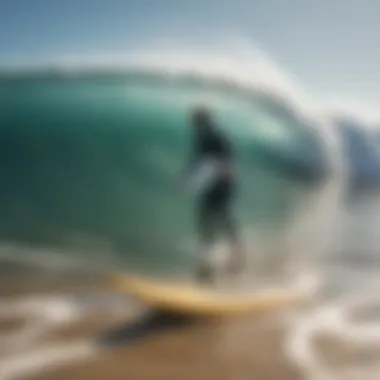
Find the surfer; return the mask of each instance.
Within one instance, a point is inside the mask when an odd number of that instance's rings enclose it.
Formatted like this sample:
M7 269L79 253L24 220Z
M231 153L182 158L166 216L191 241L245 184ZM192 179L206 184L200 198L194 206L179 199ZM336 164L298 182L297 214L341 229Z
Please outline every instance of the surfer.
M209 110L200 106L191 112L191 125L194 135L194 141L189 161L185 169L185 179L190 176L205 164L213 167L213 175L209 175L208 180L198 193L197 218L196 222L203 253L207 250L214 241L217 232L221 232L226 235L232 248L227 269L234 274L242 268L242 259L239 239L232 211L232 204L236 189L236 179L234 167L234 154L231 142L216 126ZM210 279L212 269L205 262L204 257L195 275L201 281Z

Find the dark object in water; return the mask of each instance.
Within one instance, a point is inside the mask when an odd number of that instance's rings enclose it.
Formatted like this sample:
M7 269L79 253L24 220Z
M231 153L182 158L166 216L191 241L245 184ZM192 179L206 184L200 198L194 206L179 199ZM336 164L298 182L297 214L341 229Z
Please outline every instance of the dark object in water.
M141 319L138 320L130 324L124 325L106 333L97 339L97 345L103 348L109 348L124 344L132 343L137 340L142 339L156 333L162 332L187 326L195 320L187 316L176 314L166 313L154 310Z

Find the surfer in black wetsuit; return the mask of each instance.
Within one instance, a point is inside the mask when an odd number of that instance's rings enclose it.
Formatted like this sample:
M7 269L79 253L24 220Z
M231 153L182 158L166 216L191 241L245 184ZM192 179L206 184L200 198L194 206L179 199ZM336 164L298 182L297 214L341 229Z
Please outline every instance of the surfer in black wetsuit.
M240 244L232 211L232 203L235 195L236 187L236 180L234 166L234 154L232 145L228 138L215 126L210 113L206 108L196 108L191 114L191 124L195 132L193 150L188 164L185 171L185 175L191 174L197 165L208 160L214 160L217 164L218 169L216 175L208 186L199 194L197 210L197 224L199 236L202 245L202 249L206 250L215 239L215 234L220 231L226 234L232 247L228 268L230 272L235 272L240 270L242 265L242 258L240 248ZM198 269L197 276L199 280L206 280L210 278L211 274L210 268L202 259L202 263Z

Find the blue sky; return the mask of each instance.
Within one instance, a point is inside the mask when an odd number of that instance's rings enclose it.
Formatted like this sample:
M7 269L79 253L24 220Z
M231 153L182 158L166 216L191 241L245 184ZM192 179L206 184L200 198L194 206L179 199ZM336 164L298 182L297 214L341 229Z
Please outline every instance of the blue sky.
M380 26L378 19L380 12L380 3L374 0L177 0L0 0L0 65L19 59L33 59L65 54L124 53L149 43L154 39L174 37L195 43L225 35L238 35L249 39L256 43L278 62L297 77L316 93L325 94L346 94L371 102L380 102L380 52L378 45Z

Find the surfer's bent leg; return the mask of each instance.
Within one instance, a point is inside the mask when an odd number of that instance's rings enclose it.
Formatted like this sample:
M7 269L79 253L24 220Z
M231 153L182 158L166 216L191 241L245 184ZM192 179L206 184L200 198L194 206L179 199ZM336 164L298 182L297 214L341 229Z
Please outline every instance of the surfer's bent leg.
M244 264L244 259L242 247L240 238L236 224L231 208L227 208L229 209L224 210L222 214L221 219L222 227L229 240L231 247L231 254L228 267L232 272L237 272L241 270Z
M239 271L243 265L243 253L241 247L238 231L232 209L232 203L234 195L234 185L231 181L225 180L221 180L216 183L201 197L199 207L198 222L199 234L203 252L202 256L203 265L200 266L201 273L208 273L204 277L210 274L205 263L207 259L208 250L213 243L217 232L219 232L226 235L231 245L231 254L228 267L232 272Z
M216 226L215 199L212 188L210 190L200 196L198 207L197 224L198 234L201 246L200 261L197 273L198 280L205 281L210 280L212 275L209 263L209 250L214 241L216 232Z
M231 242L237 240L237 231L232 211L232 203L234 192L234 188L233 184L229 181L222 180L217 183L210 194L211 202L211 208L217 223L219 229L222 233L226 235Z
M197 221L198 225L198 232L201 245L202 243L202 248L208 248L212 244L215 237L215 229L214 212L210 200L209 194L204 194L201 198L199 202L198 211Z
M227 237L231 246L231 254L229 268L232 271L238 271L242 269L244 258L238 229L233 211L233 202L235 194L235 184L230 181L220 184L218 199L219 197L218 208L218 222L222 231Z

